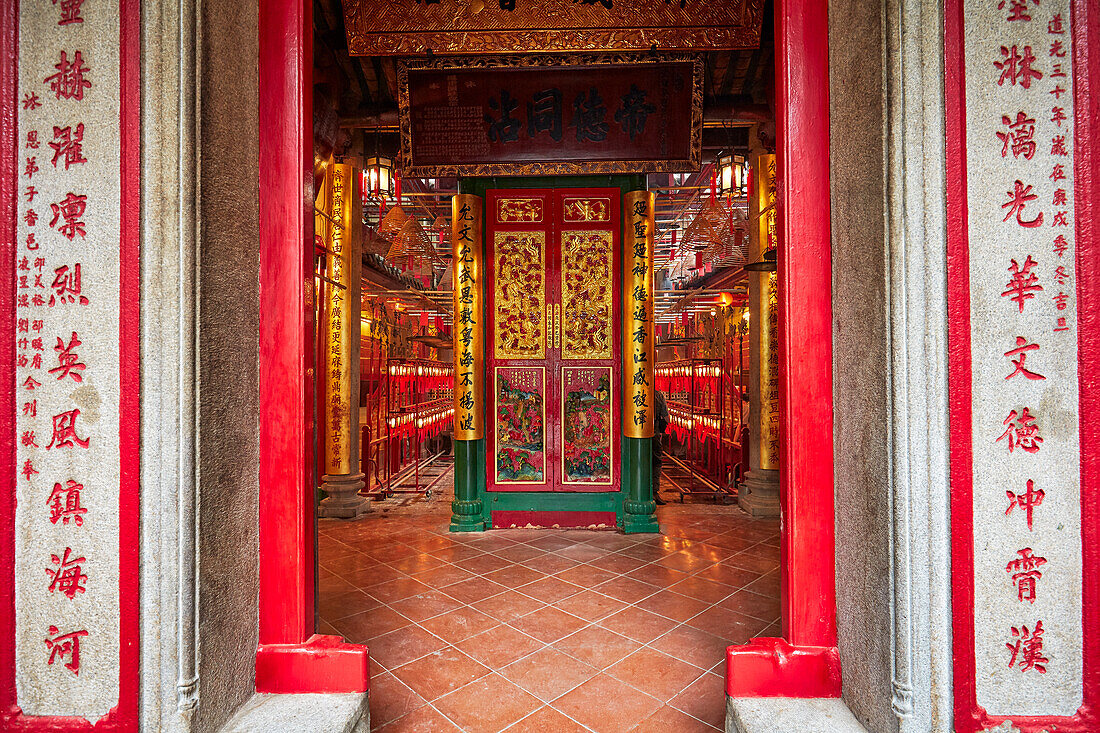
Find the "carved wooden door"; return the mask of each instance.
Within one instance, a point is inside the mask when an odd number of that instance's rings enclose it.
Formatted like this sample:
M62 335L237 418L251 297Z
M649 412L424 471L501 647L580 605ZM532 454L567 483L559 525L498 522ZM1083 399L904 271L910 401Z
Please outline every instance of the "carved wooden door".
M497 189L487 191L485 213L488 313L486 394L487 456L487 488L492 491L616 491L619 487L620 234L619 189Z

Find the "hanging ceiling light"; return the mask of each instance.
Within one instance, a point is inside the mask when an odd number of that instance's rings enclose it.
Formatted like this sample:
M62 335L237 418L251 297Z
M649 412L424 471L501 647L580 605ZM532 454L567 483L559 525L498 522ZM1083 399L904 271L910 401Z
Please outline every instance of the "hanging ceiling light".
M737 198L741 198L747 195L745 190L746 172L745 160L743 156L730 153L722 153L717 160L719 191L722 195Z
M394 195L393 159L378 155L367 159L366 167L367 187L367 196L374 198L388 198Z

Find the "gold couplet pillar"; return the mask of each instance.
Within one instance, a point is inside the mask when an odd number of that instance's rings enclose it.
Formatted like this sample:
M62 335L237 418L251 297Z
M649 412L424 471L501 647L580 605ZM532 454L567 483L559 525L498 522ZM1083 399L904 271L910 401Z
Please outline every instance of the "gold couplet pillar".
M483 345L484 322L482 296L485 272L482 260L482 202L480 197L468 194L458 194L452 198L452 231L453 297L455 330L453 351L455 376L454 405L455 412L454 437L460 441L476 440L483 437L484 389Z
M321 433L324 437L325 455L325 472L322 488L329 494L320 506L322 516L353 517L366 511L369 503L357 493L365 485L359 467L359 404L360 356L361 200L359 172L349 164L333 164L327 171L324 184L327 189L321 197L327 218L327 237L323 240L326 248L327 312L322 334L325 341L325 407Z
M623 349L625 406L622 433L629 438L652 438L654 433L654 387L655 345L653 315L654 298L653 281L654 209L655 196L653 192L633 191L623 196L624 255L622 259L624 271L623 323L629 346Z
M777 276L774 271L750 274L750 280L753 318L750 322L750 339L755 363L759 365L754 386L761 402L755 413L760 437L759 461L761 469L778 470L780 461L778 306ZM759 155L754 171L755 175L754 195L756 212L764 212L757 218L756 235L749 240L753 250L749 259L760 260L767 249L777 249L777 157L773 154Z

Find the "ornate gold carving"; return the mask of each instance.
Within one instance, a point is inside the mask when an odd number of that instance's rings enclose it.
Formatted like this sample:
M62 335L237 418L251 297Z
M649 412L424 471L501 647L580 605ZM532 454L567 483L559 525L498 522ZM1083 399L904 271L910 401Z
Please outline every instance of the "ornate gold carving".
M455 379L454 400L454 439L459 440L476 440L483 437L484 391L483 346L484 321L482 302L485 275L482 259L482 198L468 194L457 194L452 199L452 233L453 297L455 329L453 358Z
M496 232L494 241L495 316L495 356L499 359L543 359L546 353L545 310L545 232Z
M610 215L611 207L609 198L565 198L563 209L563 220L567 223L610 222Z
M656 195L652 192L632 191L623 196L624 257L622 262L624 290L623 307L624 346L623 350L624 398L623 435L633 438L653 438L655 343L653 317L654 300L653 285L654 208Z
M596 3L579 3L572 0L516 0L513 11L502 10L494 0L450 0L414 5L405 0L344 0L344 12L349 51L352 55L424 54L430 52L472 54L497 53L618 51L623 50L721 50L759 47L763 0L731 0L724 2L689 0L685 6L663 0L616 0L610 9Z
M473 56L400 60L397 64L401 150L404 175L411 177L495 176L500 175L533 177L543 176L642 173L663 173L696 171L700 169L703 113L703 57L697 54L675 53L653 53L642 56L631 53L601 53L597 54L536 54L521 56ZM640 161L607 161L462 164L458 165L413 165L409 157L412 143L412 125L409 113L408 69L523 68L554 66L663 63L689 60L693 65L690 160Z
M611 358L613 305L612 300L612 233L608 231L564 231L561 235L562 246L561 285L563 308L562 329L564 333L562 359L600 359Z
M536 198L520 198L516 199L498 199L497 214L497 223L530 222L538 223L543 221L543 200Z

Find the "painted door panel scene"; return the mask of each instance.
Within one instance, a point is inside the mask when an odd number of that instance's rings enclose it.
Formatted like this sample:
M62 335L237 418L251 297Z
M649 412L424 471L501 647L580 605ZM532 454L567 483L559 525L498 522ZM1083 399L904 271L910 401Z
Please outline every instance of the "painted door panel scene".
M490 305L488 365L493 385L486 406L495 425L487 449L487 488L491 491L612 491L618 489L618 367L619 345L617 259L620 192L616 189L570 190L488 190L486 199Z

